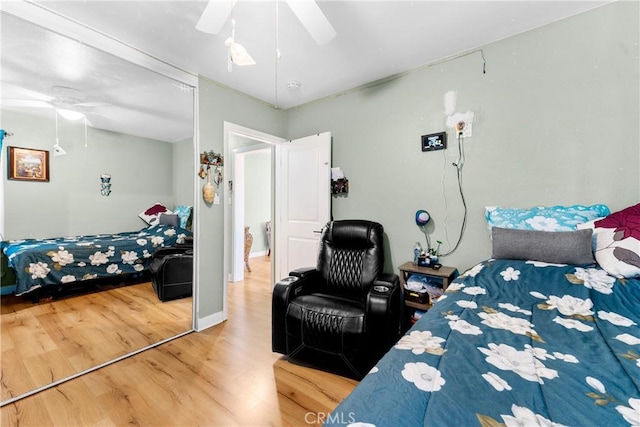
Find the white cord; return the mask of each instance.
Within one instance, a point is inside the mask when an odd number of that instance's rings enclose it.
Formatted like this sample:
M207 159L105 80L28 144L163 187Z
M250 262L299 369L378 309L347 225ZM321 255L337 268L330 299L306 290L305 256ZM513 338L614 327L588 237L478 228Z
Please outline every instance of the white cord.
M55 109L55 120L56 138L56 146L59 146L58 126L58 111L59 110Z
M276 110L278 107L278 62L280 57L279 44L279 2L280 1L276 0L275 5L275 15L276 13L275 20L276 27L275 36L275 42L276 46L275 53L275 71L274 75L275 83L274 81L275 93L275 97L274 101Z
M448 248L451 248L450 239L449 239L447 223L448 215L448 203L446 193L445 180L446 182L447 161L445 152L447 151L442 149L443 157L443 163L442 186L442 191L445 209L445 216L443 222L444 226L445 240L447 244Z
M455 245L452 249L445 253L439 256L446 256L451 254L456 251L463 237L466 227L468 212L468 210L462 186L462 170L464 162L464 137L462 136L462 132L459 132L457 136L459 155L458 162L453 164L456 168L457 172L457 176L458 186L459 192L464 209L463 218L462 224L460 228L460 233L457 241Z

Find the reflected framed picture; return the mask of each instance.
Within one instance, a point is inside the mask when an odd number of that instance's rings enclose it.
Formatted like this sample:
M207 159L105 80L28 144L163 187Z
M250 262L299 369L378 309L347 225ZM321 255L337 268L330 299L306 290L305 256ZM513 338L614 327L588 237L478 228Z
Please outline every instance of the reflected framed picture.
M49 151L43 150L24 148L9 146L8 151L9 164L8 173L8 179L15 180L49 182Z

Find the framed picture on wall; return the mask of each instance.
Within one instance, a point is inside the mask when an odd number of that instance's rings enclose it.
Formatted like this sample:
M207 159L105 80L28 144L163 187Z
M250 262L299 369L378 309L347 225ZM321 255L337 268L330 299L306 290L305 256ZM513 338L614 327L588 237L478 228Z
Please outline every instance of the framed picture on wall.
M49 182L49 151L43 150L24 148L9 146L8 150L9 166L8 171L9 175L8 178L12 180L32 181Z

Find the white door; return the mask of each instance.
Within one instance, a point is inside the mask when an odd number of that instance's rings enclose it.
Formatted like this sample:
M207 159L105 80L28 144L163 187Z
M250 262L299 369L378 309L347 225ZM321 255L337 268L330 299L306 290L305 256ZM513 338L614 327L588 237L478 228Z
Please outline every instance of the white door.
M302 267L314 267L317 262L318 244L322 227L330 220L330 201L331 136L330 132L319 134L281 143L277 145L276 182L276 228L275 251L276 256L275 271L276 280L285 277L294 269Z

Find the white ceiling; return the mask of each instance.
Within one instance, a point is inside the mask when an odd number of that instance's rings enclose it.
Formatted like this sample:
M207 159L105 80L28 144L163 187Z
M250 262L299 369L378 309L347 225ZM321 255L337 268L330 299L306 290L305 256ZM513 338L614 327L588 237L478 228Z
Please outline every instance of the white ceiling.
M35 3L114 37L155 57L195 74L201 75L255 97L279 108L289 108L446 58L602 5L609 1L317 1L320 7L337 32L337 36L327 44L318 47L285 2L239 0L231 14L236 23L236 41L244 45L258 64L245 67L234 67L231 73L227 70L227 51L223 41L231 35L231 19L227 20L220 33L213 35L196 31L195 26L208 1L117 1L87 0L83 1L40 1ZM9 51L5 39L9 35L3 18L2 37L3 91L6 78L11 77L13 85L38 91L57 85L70 86L69 82L61 83L47 71L60 66L60 55L47 55L49 39L18 31ZM95 55L80 56L82 63L70 62L77 69L95 70L106 92L95 89L93 98L113 105L136 105L141 113L138 122L144 123L144 113L153 114L159 105L152 95L141 99L153 100L151 105L140 105L139 86L148 84L147 92L154 92L147 72L130 67L125 82L120 71L113 72ZM5 73L12 55L24 66ZM41 87L30 87L29 81L38 70ZM157 90L165 99L181 93L164 89ZM181 116L167 104L168 113L162 117ZM287 84L293 81L301 83L297 90L288 89ZM276 38L281 57L276 61ZM138 99L128 99L127 93L138 95ZM74 89L90 91L73 85ZM107 107L96 107L97 112Z

